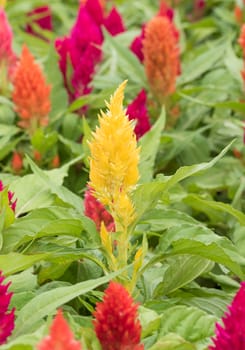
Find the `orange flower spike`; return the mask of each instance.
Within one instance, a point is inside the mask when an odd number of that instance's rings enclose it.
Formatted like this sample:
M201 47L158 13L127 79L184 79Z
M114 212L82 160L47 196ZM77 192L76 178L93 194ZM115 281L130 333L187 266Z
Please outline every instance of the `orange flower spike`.
M13 154L12 160L11 162L11 166L13 170L15 173L19 173L22 170L23 166L23 159L21 153L17 152L18 151L14 151Z
M41 340L37 347L38 350L82 350L80 342L75 340L72 332L67 321L65 319L63 315L61 310L58 311L52 323L50 328L50 332L48 336Z
M244 24L241 29L240 36L238 40L238 42L240 45L242 49L243 55L243 70L241 72L242 77L244 84L244 89L245 87L245 24Z
M29 50L26 46L23 46L22 52L19 64L16 69L13 83L14 87L12 97L16 111L21 119L18 125L29 130L32 134L38 126L46 126L48 123L48 114L50 111L50 91L51 87L47 84L41 68L34 60L34 58Z
M175 85L177 76L180 70L179 51L177 44L177 40L174 34L171 21L165 17L155 16L147 25L145 31L145 37L143 41L144 65L147 78L152 92L156 97L160 103L164 102L166 96L172 94L175 90Z

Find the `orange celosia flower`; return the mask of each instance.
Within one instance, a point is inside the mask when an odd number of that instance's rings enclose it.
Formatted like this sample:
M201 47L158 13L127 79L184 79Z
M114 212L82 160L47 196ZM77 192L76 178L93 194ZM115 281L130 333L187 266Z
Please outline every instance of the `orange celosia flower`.
M148 24L145 29L145 37L143 41L144 65L147 78L152 92L161 103L164 102L165 97L171 94L175 91L175 86L176 78L180 71L179 52L177 45L177 40L173 30L173 26L170 20L166 17L155 16Z
M22 169L23 165L23 161L21 153L20 153L16 151L15 152L14 150L12 159L11 164L12 168L15 173L21 172L19 171Z
M237 22L237 23L241 24L243 20L243 12L241 8L240 7L236 5L234 8L234 15Z
M80 342L76 341L70 328L69 325L65 319L63 315L61 310L58 310L57 315L56 315L50 328L50 334L41 341L38 346L38 350L82 350Z
M50 91L51 87L47 84L41 68L34 60L34 58L27 47L23 46L22 52L19 64L16 69L13 83L14 87L12 97L15 104L16 111L22 120L18 123L21 127L29 129L31 134L38 126L46 126L48 123L48 114L50 111Z
M245 25L243 25L241 29L240 38L239 36L238 42L240 45L242 49L243 53L243 62L244 68L241 72L242 77L245 84Z
M51 163L51 167L54 168L58 168L60 165L60 158L58 154L56 154L52 160Z

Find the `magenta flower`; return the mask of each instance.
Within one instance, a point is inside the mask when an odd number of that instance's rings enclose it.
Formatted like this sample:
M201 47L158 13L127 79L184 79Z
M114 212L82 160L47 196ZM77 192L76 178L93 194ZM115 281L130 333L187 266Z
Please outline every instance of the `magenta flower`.
M108 15L104 20L103 24L108 31L112 36L114 36L121 33L125 31L125 29L123 21L121 16L115 7L113 7L111 11Z
M55 45L58 53L60 57L59 64L64 79L64 83L69 95L71 102L83 95L89 94L92 90L92 85L91 85L97 64L101 62L102 56L101 46L104 40L102 30L103 25L113 36L125 30L121 17L114 7L107 16L104 15L102 6L98 0L87 0L86 2L81 4L79 10L76 22L72 28L69 36L57 39Z
M2 76L2 70L6 70L5 74L7 75L9 79L11 79L17 62L17 57L13 51L12 48L12 43L13 35L12 30L9 23L8 22L7 17L3 8L1 6L0 8L0 73L1 71L0 76ZM0 81L0 85L4 85L2 81ZM0 86L0 90L1 92L1 88Z
M13 294L8 292L9 283L5 285L3 284L4 278L3 274L2 276L2 271L0 271L0 345L4 344L9 336L10 336L14 328L14 315L15 309L12 309L9 313L8 310L9 306L12 295Z
M14 193L10 191L8 191L8 195L9 205L12 210L13 210L14 213L16 208L17 199L14 200ZM0 181L0 191L1 193L4 189L5 188L1 180Z
M245 350L245 282L242 282L240 288L234 298L230 306L228 306L228 310L222 319L222 325L218 323L216 325L216 336L212 339L214 344L214 345L209 346L209 350Z
M28 16L33 18L32 23L38 25L41 29L46 30L52 31L53 27L52 23L52 19L51 10L49 6L40 6L31 11L27 14ZM31 24L27 24L26 31L31 34L38 37L43 38L39 33L37 33Z
M146 133L151 128L149 118L150 120L146 104L147 100L147 96L145 90L143 89L132 102L128 105L127 112L126 112L129 117L129 120L136 120L137 122L134 130L136 135L138 139Z
M130 46L130 50L136 55L141 63L143 63L144 58L143 51L143 41L145 34L145 25L143 25L141 31L141 33L137 36L135 38L131 44Z

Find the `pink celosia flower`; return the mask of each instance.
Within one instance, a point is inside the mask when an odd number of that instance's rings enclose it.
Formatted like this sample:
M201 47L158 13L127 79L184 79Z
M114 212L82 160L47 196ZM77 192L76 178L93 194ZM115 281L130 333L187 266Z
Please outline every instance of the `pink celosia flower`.
M128 105L127 112L126 112L129 117L129 121L135 119L137 122L134 130L137 138L138 139L146 133L150 128L149 115L148 113L146 104L147 100L147 96L145 90L143 89L132 102Z
M97 230L100 231L100 227L102 222L103 221L106 227L109 232L115 231L115 224L112 216L111 215L101 203L92 195L91 190L92 189L88 189L85 193L84 203L85 209L85 215L90 218L95 222Z
M50 328L50 334L41 341L38 346L38 350L82 350L80 342L76 341L72 332L69 326L69 325L63 316L62 311L58 310L57 314L53 320L53 321Z
M17 57L13 51L12 48L12 39L13 37L12 30L8 22L4 9L0 6L0 71L5 70L6 70L5 75L7 75L9 79L12 79L14 70L17 62ZM0 81L0 85L4 84L2 83L4 82ZM1 90L1 85L0 87L0 92ZM2 76L3 72L1 72Z
M14 328L14 320L15 314L14 316L15 309L12 309L9 313L8 310L11 298L13 293L9 293L8 290L10 283L3 285L4 277L2 274L2 271L0 271L0 345L4 344L9 336L10 336Z
M209 346L209 350L232 350L230 349L239 350L245 350L245 282L242 282L240 288L234 298L232 302L227 311L222 319L222 325L218 323L216 325L216 336L212 339L214 344L214 345Z
M10 191L8 191L8 195L9 205L13 211L14 213L16 208L17 199L14 200L14 193ZM0 181L0 191L1 193L4 189L5 188L1 180Z
M143 350L145 345L140 344L141 328L137 313L138 305L134 301L128 292L121 284L114 282L110 282L109 286L106 290L102 302L97 303L95 312L94 313L95 318L94 322L95 332L101 344L102 350Z
M49 6L40 6L28 13L29 18L33 18L32 23L39 26L41 29L46 30L52 31L53 27L52 23L52 19L51 10ZM38 34L35 30L31 24L27 24L26 31L31 34L42 38L42 37L39 32Z
M103 40L102 26L104 26L113 36L125 30L121 17L114 7L106 17L104 14L103 9L99 0L88 0L84 3L81 3L76 21L71 31L69 36L57 39L55 43L60 58L59 62L60 68L64 78L64 83L70 98L70 102L83 95L90 93L92 89L91 83L95 72L96 66L102 59L102 54L101 47Z

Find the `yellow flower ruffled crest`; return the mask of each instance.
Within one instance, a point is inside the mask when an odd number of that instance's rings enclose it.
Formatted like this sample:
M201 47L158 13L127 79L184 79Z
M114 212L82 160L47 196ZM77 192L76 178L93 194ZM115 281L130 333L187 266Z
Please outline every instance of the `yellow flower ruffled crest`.
M99 117L99 126L93 134L93 138L89 145L91 153L90 164L90 181L89 186L93 189L95 197L103 204L108 206L114 219L124 216L118 212L119 208L127 206L130 212L130 216L133 220L132 205L128 195L136 184L139 177L138 165L139 161L139 150L131 121L130 122L123 108L124 91L126 84L125 80L118 88L110 99L106 104L108 109L106 113L102 112ZM123 224L128 226L129 222ZM123 218L129 221L129 218Z

